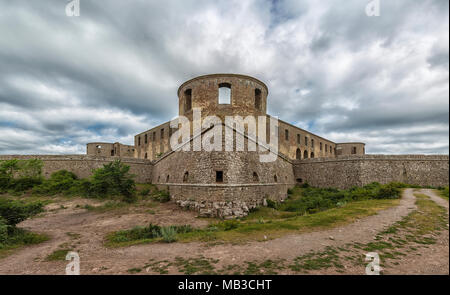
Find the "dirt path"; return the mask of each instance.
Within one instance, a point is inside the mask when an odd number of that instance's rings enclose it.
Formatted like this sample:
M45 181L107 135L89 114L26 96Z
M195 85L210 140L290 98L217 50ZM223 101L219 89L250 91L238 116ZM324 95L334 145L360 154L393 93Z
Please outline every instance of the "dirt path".
M160 261L164 259L171 260L178 256L187 258L202 255L207 258L218 259L217 269L230 264L237 264L243 261L277 259L291 260L312 250L318 251L329 246L339 246L353 242L366 243L372 241L377 233L416 209L413 189L406 189L398 206L380 212L376 215L361 219L351 224L334 229L287 236L264 242L253 242L242 245L234 245L226 244L211 246L198 242L191 243L149 244L114 249L104 248L103 243L104 236L110 232L152 222L164 225L169 224L190 224L194 226L205 226L208 221L196 218L194 213L179 210L174 204L163 204L154 215L143 212L128 212L121 215L114 213L97 213L87 211L76 206L88 201L80 199L63 204L67 208L48 213L43 217L27 220L20 225L35 232L44 232L53 236L50 241L23 249L7 257L0 260L0 274L64 274L66 261L45 261L46 256L60 248L72 248L79 253L81 260L81 274L126 274L128 269L142 267L152 259ZM346 269L346 273L364 274L364 268ZM423 190L436 202L446 201L434 195L432 191ZM446 270L448 274L448 230L446 234L447 240L447 266ZM169 273L178 273L176 268L168 267ZM441 253L442 249L438 249L437 252ZM446 267L441 267L440 272Z
M435 244L421 248L413 254L410 254L403 258L398 265L391 265L389 269L384 273L389 274L449 274L449 230L448 219L447 221L447 230L438 235L435 236L436 240ZM449 211L449 202L436 195L435 191L430 189L423 189L416 192L427 195L431 200L435 202L440 206L445 208L448 215Z

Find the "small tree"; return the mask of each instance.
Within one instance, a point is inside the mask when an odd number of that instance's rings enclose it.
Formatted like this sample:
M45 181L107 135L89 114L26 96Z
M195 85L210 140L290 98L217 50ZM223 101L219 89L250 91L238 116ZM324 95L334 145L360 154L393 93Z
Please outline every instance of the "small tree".
M129 173L130 166L125 165L119 160L106 164L101 168L95 170L91 178L90 193L97 196L118 195L122 195L125 201L130 202L134 201L136 197L135 195L136 189L134 178L135 176Z

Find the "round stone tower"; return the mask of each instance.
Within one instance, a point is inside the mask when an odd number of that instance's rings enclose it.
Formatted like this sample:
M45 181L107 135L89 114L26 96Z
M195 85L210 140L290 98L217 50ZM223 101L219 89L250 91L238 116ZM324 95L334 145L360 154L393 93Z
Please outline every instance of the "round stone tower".
M252 77L238 74L212 74L210 75L200 76L187 81L180 86L178 90L179 104L179 115L187 117L192 120L193 108L201 108L202 117L215 115L222 119L226 116L233 116L238 115L244 117L250 115L255 116L266 115L268 88L264 83Z

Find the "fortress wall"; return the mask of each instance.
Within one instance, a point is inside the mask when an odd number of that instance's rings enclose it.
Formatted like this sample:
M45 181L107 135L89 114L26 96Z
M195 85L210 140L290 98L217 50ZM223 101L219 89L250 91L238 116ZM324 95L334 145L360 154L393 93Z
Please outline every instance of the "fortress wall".
M189 152L177 151L166 156L154 164L153 183L157 184L159 188L168 188L172 198L183 207L198 210L201 216L218 216L226 218L244 216L248 213L248 209L264 204L265 199L281 200L287 197L287 189L295 184L294 177L291 163L281 158L269 163L260 163L258 152ZM216 171L223 171L223 183L216 182ZM184 176L187 171L189 176L184 182ZM254 179L253 172L257 174L258 180Z
M112 157L98 157L83 155L0 155L0 160L21 159L21 160L34 159L39 159L43 161L43 175L48 178L53 172L64 169L73 172L80 178L87 178L92 174L92 170L102 167L102 166L119 158ZM122 158L121 161L125 164L130 166L130 173L135 174L136 176L135 180L140 183L151 182L153 164L149 161L129 158Z
M361 186L373 182L388 183L392 181L424 186L444 186L449 184L449 157L446 155L364 155L362 156L352 156L338 157L335 159L311 159L300 161L295 161L294 166L294 173L295 177L316 187L325 187L348 188L352 186Z

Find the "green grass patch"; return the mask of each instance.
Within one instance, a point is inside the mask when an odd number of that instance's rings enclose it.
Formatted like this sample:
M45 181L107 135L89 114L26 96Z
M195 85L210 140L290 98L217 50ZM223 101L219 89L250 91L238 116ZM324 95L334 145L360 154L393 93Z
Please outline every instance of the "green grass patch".
M8 239L0 243L0 259L7 256L14 252L14 251L26 246L42 243L50 239L49 235L31 232L20 228L15 228L8 234Z
M447 187L438 188L438 195L440 195L440 196L448 201L449 199L449 186L445 186Z

